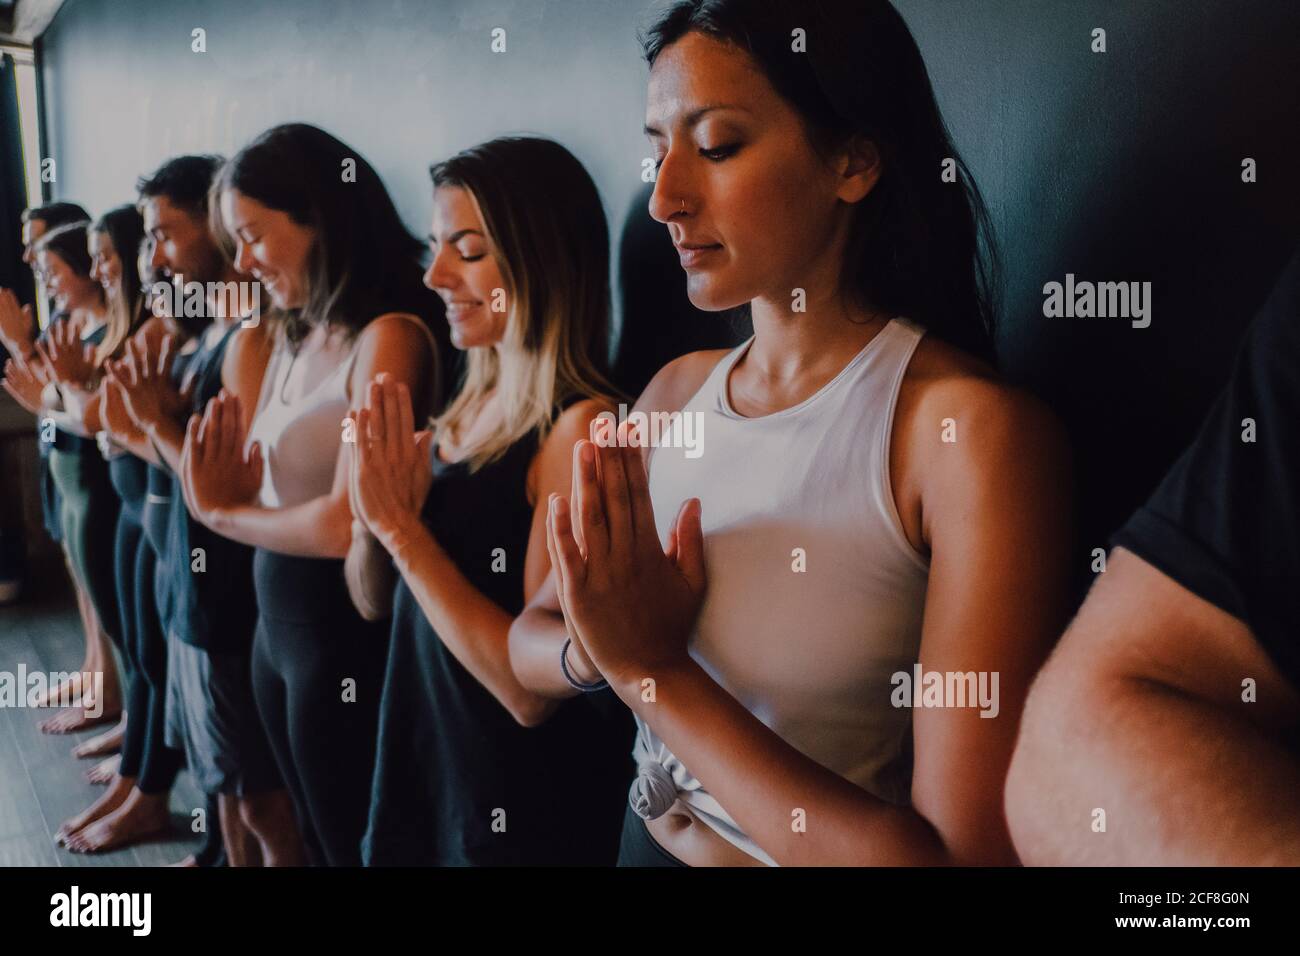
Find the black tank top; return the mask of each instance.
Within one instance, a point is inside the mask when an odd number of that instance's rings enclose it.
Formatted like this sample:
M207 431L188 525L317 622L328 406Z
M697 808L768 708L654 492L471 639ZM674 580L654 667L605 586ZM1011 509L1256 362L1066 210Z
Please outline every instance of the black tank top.
M629 755L633 729L630 713L610 691L569 698L540 726L526 729L457 661L432 628L403 580L395 591L390 649L381 706L380 733L370 819L362 854L369 865L486 865L541 864L610 865L616 858L631 763ZM442 548L474 587L512 616L521 612L524 601L524 564L534 510L526 495L526 475L539 447L536 431L515 443L504 456L471 474L467 463L446 464L433 452L434 481L422 517Z
M250 646L258 614L252 580L252 549L215 533L190 517L176 479L172 477L167 551L171 584L172 632L183 642L214 652L246 652ZM201 414L208 401L219 393L222 386L221 372L226 350L241 324L234 322L211 348L203 345L172 370L178 387L187 374L192 382L193 411Z

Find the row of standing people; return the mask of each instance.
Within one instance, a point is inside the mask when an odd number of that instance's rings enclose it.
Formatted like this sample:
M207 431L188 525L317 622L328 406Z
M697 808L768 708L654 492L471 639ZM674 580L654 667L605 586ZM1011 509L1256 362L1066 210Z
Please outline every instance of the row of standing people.
M202 328L150 314L95 355L77 351L65 330L7 369L8 387L41 414L44 376L85 433L103 430L130 461L107 492L117 499L117 609L95 600L102 621L117 618L128 686L122 764L105 797L60 832L73 848L100 849L154 830L182 762L215 797L231 862L743 864L1014 861L1001 797L1025 692L1065 618L1070 547L1067 456L1052 417L987 366L992 308L980 264L981 203L970 179L945 184L934 170L954 154L911 34L889 4L831 5L808 21L782 6L687 2L672 7L645 38L650 77L646 124L658 171L650 208L679 251L692 303L709 311L748 307L755 334L738 349L688 354L661 370L634 409L694 417L703 447L647 446L645 434L601 429L622 397L603 375L609 325L609 238L599 195L583 166L558 143L528 136L492 140L434 165L429 269L373 168L344 142L303 123L271 128L229 160L182 156L139 184L148 268L175 282L255 282L270 306L255 316L212 305ZM996 720L971 709L898 706L895 676L922 670L1000 674ZM825 41L814 56L788 55L792 23ZM57 257L58 230L36 241L37 257ZM991 561L991 554L1034 554L1030 563ZM137 250L115 248L124 275ZM84 309L54 281L67 310Z

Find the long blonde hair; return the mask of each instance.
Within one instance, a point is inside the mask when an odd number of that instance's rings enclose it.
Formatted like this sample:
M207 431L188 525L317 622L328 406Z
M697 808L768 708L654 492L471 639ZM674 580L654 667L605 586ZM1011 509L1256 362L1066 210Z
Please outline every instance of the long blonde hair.
M599 194L585 167L565 148L552 140L535 137L502 137L476 146L430 168L434 186L463 187L477 207L488 235L490 247L506 285L506 326L504 348L478 347L470 349L460 388L448 407L433 422L435 441L460 439L491 394L502 412L493 427L461 448L473 471L494 460L535 429L543 439L554 422L559 403L572 396L608 400L619 395L605 377L610 306L608 229Z
M105 213L90 227L89 232L107 235L121 264L121 281L105 296L107 311L107 326L103 339L94 354L97 367L118 353L145 317L142 283L138 269L139 249L145 238L142 215L134 205L127 204L113 208Z

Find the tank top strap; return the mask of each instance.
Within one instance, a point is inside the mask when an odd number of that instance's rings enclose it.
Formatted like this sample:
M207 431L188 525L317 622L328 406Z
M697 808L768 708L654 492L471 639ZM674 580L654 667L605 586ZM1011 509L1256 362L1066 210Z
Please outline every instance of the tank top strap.
M903 317L893 317L860 351L842 370L812 396L793 407L774 414L786 414L814 402L856 401L852 394L865 376L876 382L888 382L887 391L892 404L912 356L926 330L914 321ZM718 363L697 392L697 398L708 397L713 407L735 416L726 390L730 372L755 341L752 337L735 348Z
M755 338L752 334L748 339L736 346L718 361L692 397L686 404L694 403L698 398L708 396L716 407L722 408L728 405L726 394L728 378L732 369L753 345Z
M908 318L899 316L893 318L879 334L881 342L878 350L882 353L880 361L899 379L908 366L915 350L926 333L925 327Z
M224 353L224 351L228 346L229 342L242 326L242 322L237 321L231 323L229 327L223 335L216 348Z
M256 409L253 418L254 424L265 409L269 407L279 385L279 378L287 350L282 342L277 342L270 355L264 371Z
M220 388L220 374L225 355L231 340L240 327L240 323L234 322L226 329L212 346L206 347L201 339L199 347L192 352L177 356L175 370L181 374L176 384L192 383L195 396L210 392L214 395ZM215 371L217 388L210 388Z

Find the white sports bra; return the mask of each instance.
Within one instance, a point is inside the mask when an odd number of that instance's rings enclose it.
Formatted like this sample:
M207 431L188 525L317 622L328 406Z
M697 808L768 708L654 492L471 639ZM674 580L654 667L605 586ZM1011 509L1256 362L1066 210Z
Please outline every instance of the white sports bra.
M330 333L320 351L335 354L335 367L313 387L305 388L305 363L296 362L293 351L283 339L277 343L264 378L258 411L250 427L248 442L260 442L264 464L259 503L267 508L290 507L331 493L343 434L344 421L352 403L349 384L362 332L349 339L339 331ZM431 332L418 318L395 312L418 326L434 349L432 369L436 367L436 348Z

